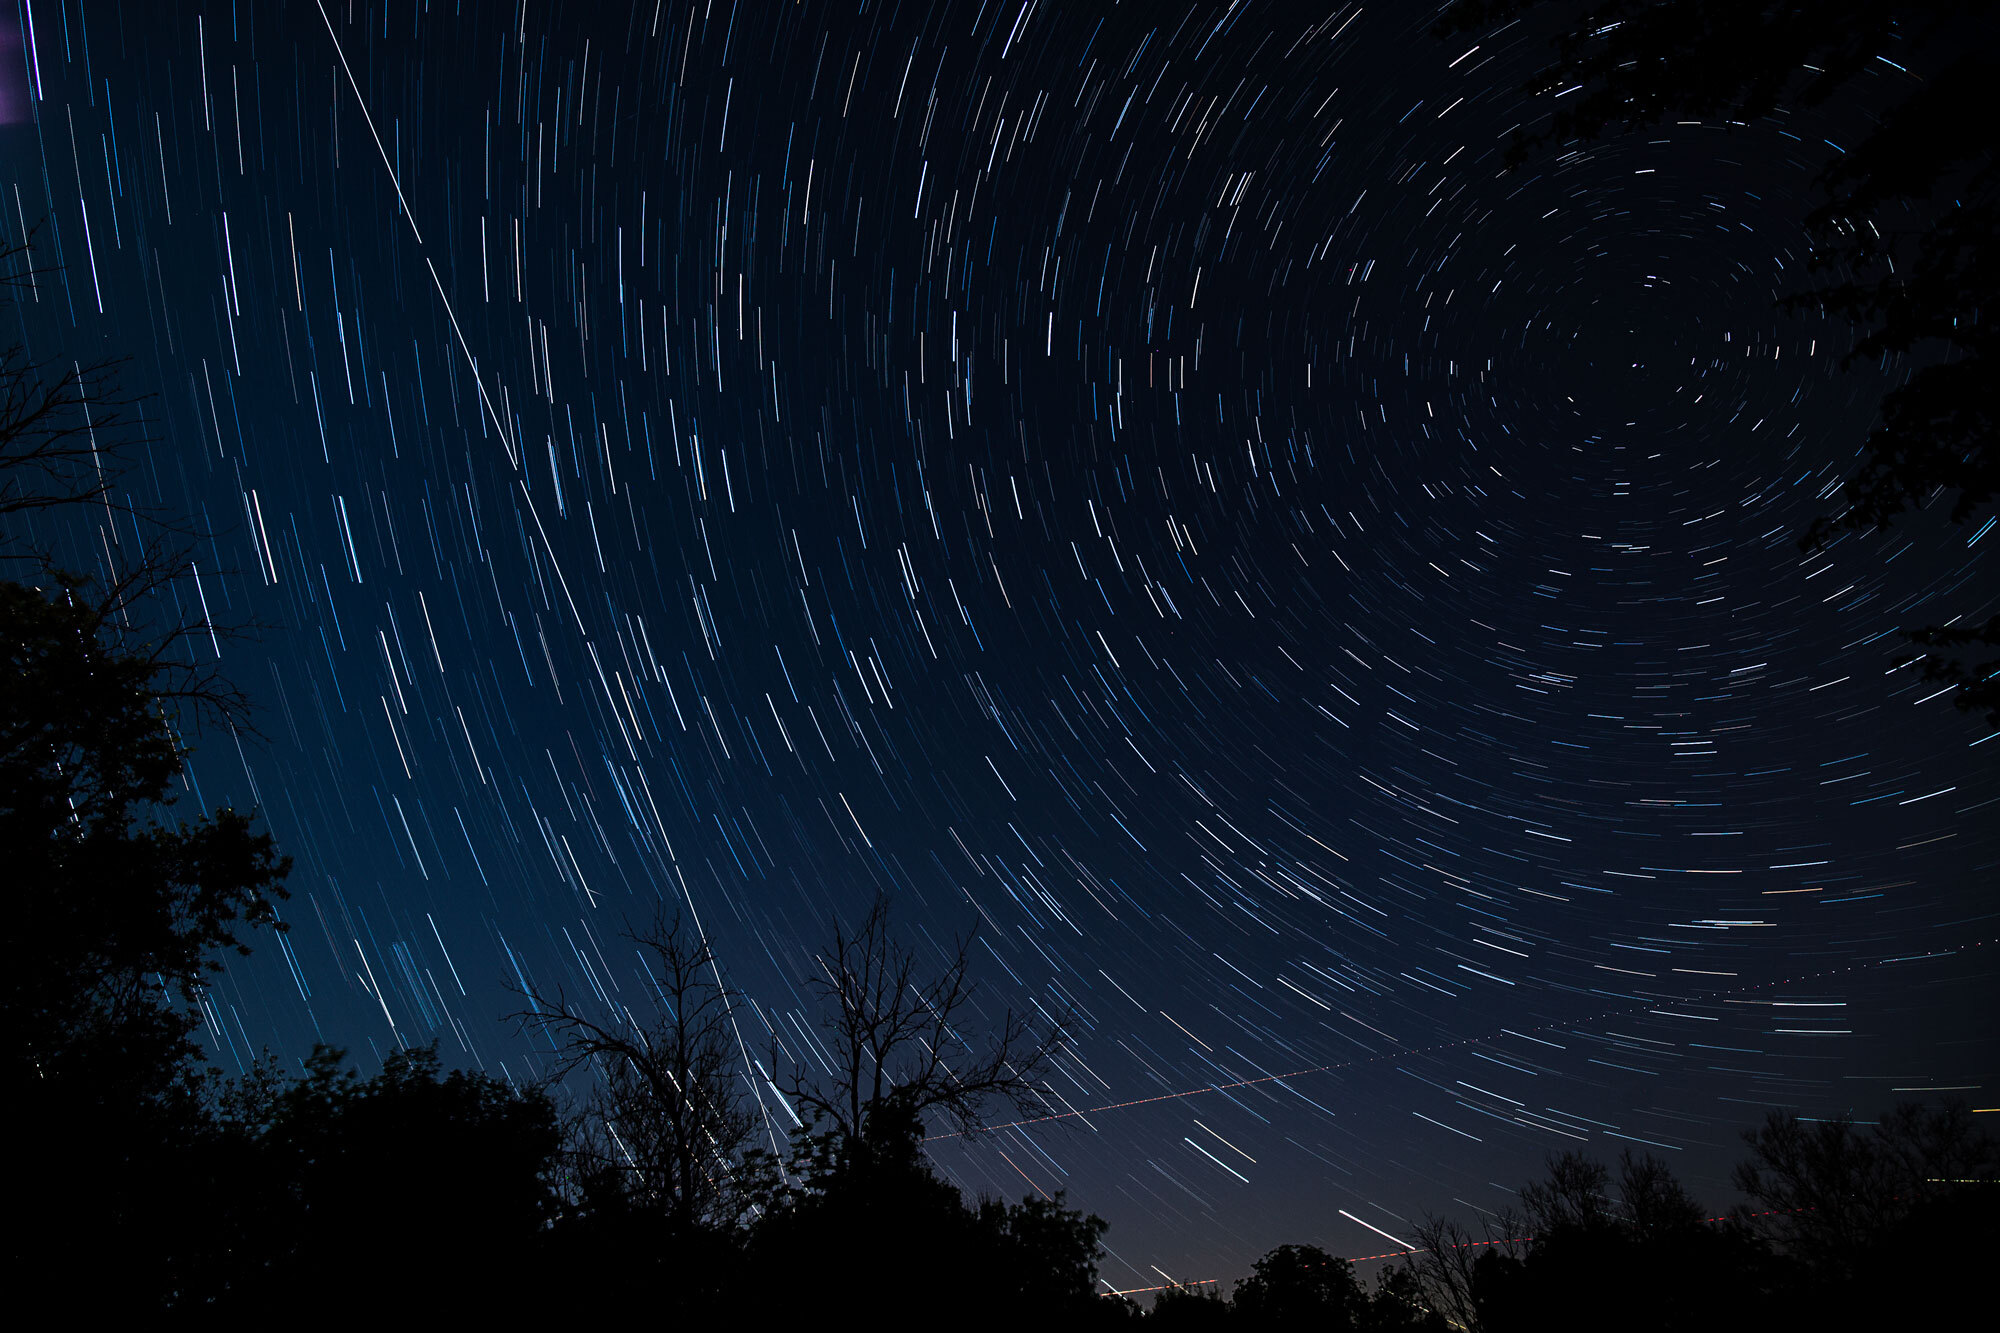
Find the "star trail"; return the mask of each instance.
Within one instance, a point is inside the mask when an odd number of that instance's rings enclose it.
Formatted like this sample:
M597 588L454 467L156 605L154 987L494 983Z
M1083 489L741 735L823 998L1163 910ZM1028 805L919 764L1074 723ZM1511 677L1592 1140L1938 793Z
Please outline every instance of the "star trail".
M793 1124L768 1062L819 1060L805 978L831 929L885 894L920 951L974 928L983 1006L1075 1021L1050 1090L1066 1114L929 1146L969 1192L1056 1193L1109 1219L1109 1283L1231 1275L1280 1240L1375 1255L1430 1209L1499 1210L1549 1150L1652 1148L1720 1203L1738 1129L1772 1106L1867 1117L1898 1095L1978 1087L1990 1067L1997 742L1924 678L1901 628L1994 609L1991 530L1925 516L1806 555L1798 538L1850 471L1896 363L1841 366L1853 326L1775 303L1805 275L1812 180L1850 130L1840 111L1664 126L1504 161L1548 34L1529 25L1440 40L1430 12L1379 4L426 0L38 1L15 10L0 55L0 228L37 258L7 339L60 362L120 355L149 438L123 482L134 505L191 517L207 534L169 596L260 632L189 644L252 695L263 735L204 733L183 776L190 807L253 806L295 862L284 934L220 977L202 1016L222 1069L332 1041L365 1058L435 1041L448 1060L527 1083L551 1054L504 1022L511 985L592 997L611 1023L650 1003L643 961L619 932L664 902L696 920L729 982L744 1090L777 1138ZM19 520L78 569L114 576L145 536L111 510Z

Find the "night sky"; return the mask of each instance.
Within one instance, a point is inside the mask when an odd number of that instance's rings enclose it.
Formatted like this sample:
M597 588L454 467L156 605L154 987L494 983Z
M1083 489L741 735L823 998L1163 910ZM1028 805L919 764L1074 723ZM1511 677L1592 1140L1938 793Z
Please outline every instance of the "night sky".
M284 938L263 934L209 997L206 1036L222 1069L337 1043L369 1071L400 1043L525 1084L547 1061L503 1019L527 982L645 1018L649 983L624 929L663 902L700 922L733 988L747 1081L781 1136L791 1122L754 1062L813 1058L807 974L833 926L884 893L921 953L975 927L984 1010L1074 1011L1078 1033L1051 1086L1078 1116L931 1146L969 1192L1056 1192L1110 1220L1108 1284L1228 1277L1287 1240L1357 1257L1399 1250L1423 1211L1499 1210L1550 1150L1659 1152L1718 1208L1740 1129L1774 1106L1867 1118L1912 1088L1991 1102L1997 742L1922 678L1898 629L1996 610L1991 533L1927 517L1805 557L1797 540L1852 466L1894 365L1839 368L1854 328L1773 308L1805 275L1804 213L1853 112L1659 128L1504 166L1546 31L1438 41L1410 7L1057 0L138 3L33 0L0 50L0 184L8 242L32 230L42 271L8 314L9 338L58 363L121 355L146 419L126 498L206 527L177 606L268 629L196 648L251 694L264 737L205 731L187 771L186 809L254 805L295 863ZM22 528L87 573L124 567L142 532L100 512Z

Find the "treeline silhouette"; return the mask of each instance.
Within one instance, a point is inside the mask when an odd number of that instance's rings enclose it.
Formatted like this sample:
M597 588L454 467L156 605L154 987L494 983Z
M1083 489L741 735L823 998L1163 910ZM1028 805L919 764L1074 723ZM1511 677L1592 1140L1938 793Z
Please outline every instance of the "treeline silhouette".
M12 1127L4 1276L8 1313L71 1325L110 1315L257 1319L822 1319L841 1307L894 1328L932 1322L1078 1327L1144 1319L1172 1327L1394 1331L1844 1327L1950 1305L1993 1251L1995 1147L1964 1108L1902 1108L1872 1127L1775 1115L1753 1135L1736 1183L1753 1207L1712 1222L1660 1162L1627 1156L1616 1171L1571 1154L1519 1193L1518 1214L1424 1223L1421 1248L1364 1285L1349 1264L1308 1245L1273 1249L1227 1298L1190 1289L1160 1292L1149 1309L1102 1291L1103 1222L1053 1198L968 1200L932 1166L925 1132L978 1132L997 1112L1064 1123L1047 1078L1068 1037L1064 1015L992 1013L972 981L968 941L922 954L901 943L886 902L833 933L806 978L822 1019L812 1043L750 1059L723 974L697 926L664 909L632 933L654 993L633 1007L524 988L515 1022L544 1056L547 1079L527 1088L401 1049L365 1078L328 1047L289 1070L271 1059L233 1080L207 1064L198 1037L211 1001L204 980L261 930L278 931L289 863L248 813L180 809L184 764L202 726L247 727L242 699L211 666L223 627L173 614L190 567L169 523L153 543L132 535L152 521L121 501L107 370L41 365L14 351L0 359L0 797L0 878L7 890L0 989L0 1103ZM65 573L37 540L39 514L98 509L128 529L95 577Z

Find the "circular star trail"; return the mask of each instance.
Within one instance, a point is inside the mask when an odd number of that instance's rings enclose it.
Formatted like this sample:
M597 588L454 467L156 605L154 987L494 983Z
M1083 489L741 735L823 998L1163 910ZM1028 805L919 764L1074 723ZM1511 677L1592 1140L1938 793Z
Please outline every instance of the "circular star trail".
M1898 628L1991 609L1990 541L1928 522L1803 553L1900 366L1841 367L1853 327L1775 303L1806 277L1805 213L1836 128L1786 113L1756 124L1677 124L1504 161L1547 35L1520 28L1446 43L1399 10L1286 4L808 3L37 5L6 55L4 225L46 264L15 307L19 340L56 361L122 354L148 423L129 497L211 530L173 597L270 628L255 640L203 645L258 702L265 738L202 736L185 800L255 807L295 859L288 933L221 978L204 1013L222 1067L328 1040L361 1054L434 1041L459 1062L528 1081L546 1058L504 1022L511 986L560 986L617 1018L650 1004L642 963L620 932L664 902L699 920L734 991L746 1096L787 1129L767 1062L819 1060L804 978L833 926L885 894L921 951L975 928L984 1010L1075 1016L1051 1089L1073 1115L931 1147L969 1191L1057 1192L1110 1219L1114 1286L1229 1275L1284 1240L1375 1255L1427 1209L1497 1208L1550 1149L1661 1152L1719 1203L1737 1129L1773 1106L1868 1115L1905 1090L1977 1085L1988 1068L1992 753L1912 665ZM76 515L40 532L78 569L109 573L142 536L127 522Z

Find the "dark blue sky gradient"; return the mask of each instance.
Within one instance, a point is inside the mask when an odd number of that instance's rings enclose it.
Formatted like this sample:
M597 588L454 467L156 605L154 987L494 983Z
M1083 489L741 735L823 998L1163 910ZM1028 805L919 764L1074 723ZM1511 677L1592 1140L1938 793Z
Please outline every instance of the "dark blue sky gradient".
M1111 1221L1111 1284L1229 1276L1284 1240L1376 1255L1426 1210L1498 1209L1549 1149L1659 1151L1720 1206L1737 1130L1773 1106L1868 1116L1909 1089L1976 1088L1992 1071L1996 743L1921 680L1896 629L1995 611L1990 536L1929 519L1803 557L1796 536L1829 502L1898 366L1839 369L1849 327L1773 311L1807 259L1800 221L1838 121L1666 126L1502 171L1505 132L1546 110L1517 93L1543 42L1522 30L1443 44L1400 6L760 2L127 4L35 0L29 39L1 49L0 212L46 266L9 321L37 357L125 355L151 431L130 494L213 529L178 598L276 627L221 659L258 703L265 740L205 734L188 770L189 806L255 805L296 862L286 935L220 980L207 1018L220 1065L344 1044L367 1067L400 1042L524 1082L544 1060L500 1019L524 979L644 1017L647 979L621 929L663 900L699 917L733 986L745 1052L813 1060L803 978L832 924L885 893L920 950L976 926L985 1005L1080 1016L1053 1090L1083 1115L933 1147L969 1191L1063 1190ZM80 514L35 532L86 571L128 558L135 532Z

